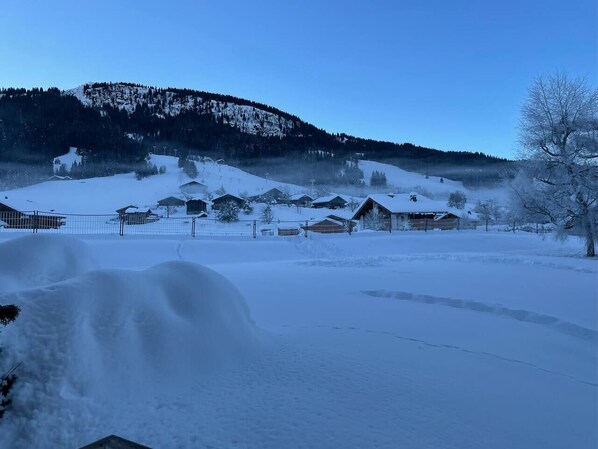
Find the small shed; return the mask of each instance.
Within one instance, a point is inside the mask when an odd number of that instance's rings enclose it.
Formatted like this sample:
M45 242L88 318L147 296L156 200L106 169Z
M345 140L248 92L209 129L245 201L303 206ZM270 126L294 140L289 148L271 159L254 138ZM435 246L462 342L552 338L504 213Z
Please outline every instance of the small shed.
M347 205L347 201L339 195L329 195L331 196L321 197L316 199L312 201L312 207L317 208L325 208L334 209L343 208Z
M234 203L241 209L245 207L247 203L245 200L237 196L230 194L225 194L212 200L212 208L215 210L219 210L225 203L232 202Z
M191 181L186 183L179 186L179 189L184 193L194 194L201 193L207 193L208 189L209 188L205 185L197 181L193 180Z
M197 215L203 212L207 212L207 206L208 206L207 202L201 199L191 199L186 202L186 211L187 215Z
M123 221L126 225L135 225L151 223L159 220L159 217L155 214L149 209L145 212L141 211L130 211L130 209L139 209L135 206L130 205L116 210L119 216L119 219Z
M169 217L171 212L175 211L177 207L183 206L186 204L185 200L172 196L162 199L157 202L158 207L165 207L167 212L167 217Z
M348 228L346 227L344 222L340 221L327 217L313 224L309 224L308 226L303 226L304 230L313 232L329 234L327 233L341 233L348 232ZM353 229L353 227L350 228Z
M82 447L79 449L153 449L147 446L142 445L115 435L110 435L106 437Z

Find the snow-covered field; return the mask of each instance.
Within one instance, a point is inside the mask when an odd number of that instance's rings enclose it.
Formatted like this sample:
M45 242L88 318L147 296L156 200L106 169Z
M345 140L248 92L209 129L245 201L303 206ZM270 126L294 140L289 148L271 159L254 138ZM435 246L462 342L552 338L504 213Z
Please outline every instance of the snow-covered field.
M0 234L0 304L19 303L22 316L2 331L2 368L20 360L13 407L1 422L1 448L76 448L113 432L154 448L527 448L596 448L598 444L597 315L598 261L581 258L579 241L560 243L528 234L403 232L399 234L365 233L355 235L244 239L180 239L129 237L87 237L83 240L60 236L36 235L15 239L14 235Z

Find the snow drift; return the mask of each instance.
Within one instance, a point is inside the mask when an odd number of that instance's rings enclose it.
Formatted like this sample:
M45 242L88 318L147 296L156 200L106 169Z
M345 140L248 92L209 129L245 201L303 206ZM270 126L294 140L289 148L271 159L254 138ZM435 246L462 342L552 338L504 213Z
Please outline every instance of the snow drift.
M14 399L14 406L5 419L12 422L7 448L44 447L44 442L27 430L39 427L54 428L65 435L54 440L68 445L87 433L84 429L101 419L98 415L109 412L105 407L94 412L93 404L97 399L118 396L119 400L142 401L153 391L168 389L178 382L209 375L245 358L257 342L256 330L243 299L235 288L222 276L206 268L186 262L168 262L141 272L121 270L99 270L88 272L68 280L38 288L0 294L0 304L17 304L23 309L19 319L4 330L3 339L6 349L0 369L22 361ZM30 240L13 241L15 250L30 245Z
M87 244L79 240L64 236L39 234L37 235L29 235L0 243L0 292L39 286L72 278L87 271L98 268Z

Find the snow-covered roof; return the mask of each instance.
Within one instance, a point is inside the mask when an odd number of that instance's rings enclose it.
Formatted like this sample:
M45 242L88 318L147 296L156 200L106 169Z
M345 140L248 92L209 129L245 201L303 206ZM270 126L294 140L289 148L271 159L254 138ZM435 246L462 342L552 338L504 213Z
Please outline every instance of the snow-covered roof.
M194 186L196 185L206 187L205 185L197 181L194 180L190 181L179 186L181 187L190 186Z
M313 203L326 203L331 201L337 198L337 197L347 202L349 200L342 195L338 195L334 194L335 195L330 195L322 197L316 198L318 199L313 200Z
M309 198L310 200L314 200L313 199L310 195L302 193L299 194L291 195L290 200L293 201L299 200L305 197Z

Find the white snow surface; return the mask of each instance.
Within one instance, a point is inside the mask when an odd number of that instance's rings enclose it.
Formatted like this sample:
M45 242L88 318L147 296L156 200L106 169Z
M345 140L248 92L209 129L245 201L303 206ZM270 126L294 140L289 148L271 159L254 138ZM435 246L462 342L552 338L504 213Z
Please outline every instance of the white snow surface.
M434 195L446 198L448 194L457 190L468 192L461 182L452 180L445 178L440 182L441 177L429 176L427 180L425 175L419 173L407 171L395 166L378 162L366 160L359 160L358 167L363 171L365 183L369 183L373 171L383 172L386 176L387 182L387 186L384 193L397 190L408 193L419 185Z
M11 262L0 266L4 279L15 277L13 287L0 294L0 304L15 303L23 307L21 316L2 331L0 369L20 360L12 406L3 419L0 447L14 449L78 447L113 433L155 448L437 448L596 448L598 443L597 319L598 261L580 257L582 243L574 238L564 243L522 233L404 232L255 239L184 239L88 236L84 242L68 237L34 235L14 241L12 234L0 234L2 254L10 254ZM70 262L54 268L55 258Z
M75 162L80 165L83 157L77 154L77 147L70 147L69 152L63 155L57 157L53 159L53 172L57 174L62 164L64 164L67 172L70 172L73 164Z

